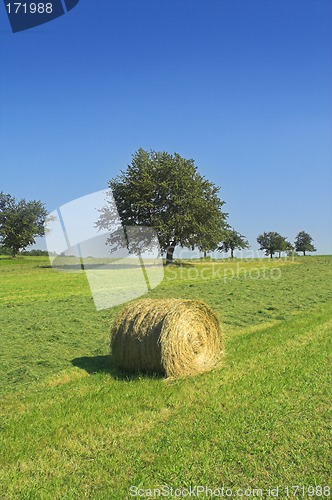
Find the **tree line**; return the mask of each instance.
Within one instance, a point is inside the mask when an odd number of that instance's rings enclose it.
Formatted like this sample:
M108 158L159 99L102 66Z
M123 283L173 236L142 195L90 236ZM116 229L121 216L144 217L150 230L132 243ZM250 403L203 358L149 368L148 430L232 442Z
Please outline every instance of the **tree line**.
M175 246L187 247L192 249L196 248L205 253L217 250L225 252L230 251L233 258L235 250L250 248L247 239L227 223L228 213L223 211L224 202L219 197L220 188L199 173L193 159L182 158L178 153L170 154L166 152L146 151L140 148L133 156L131 164L115 178L111 179L109 183L117 208L123 226L145 226L154 228L157 233L161 249L166 254L166 264L173 263ZM0 247L9 250L13 256L35 242L35 237L44 235L47 212L44 204L40 201L17 200L10 195L0 192ZM302 230L297 236L293 246L286 238L275 232L265 232L256 238L261 250L272 258L276 252L293 251L315 251L311 236ZM114 218L114 205L106 204L101 211L95 226L101 229L111 229ZM116 248L117 238L116 232L109 237L109 244Z
M312 243L313 239L309 234L304 231L300 231L297 235L295 239L294 245L288 241L286 237L281 236L278 232L265 232L257 237L257 241L260 246L260 250L264 250L266 255L272 258L275 253L279 253L279 258L282 252L286 252L290 253L297 252L303 252L304 257L306 254L306 252L313 252L317 250Z

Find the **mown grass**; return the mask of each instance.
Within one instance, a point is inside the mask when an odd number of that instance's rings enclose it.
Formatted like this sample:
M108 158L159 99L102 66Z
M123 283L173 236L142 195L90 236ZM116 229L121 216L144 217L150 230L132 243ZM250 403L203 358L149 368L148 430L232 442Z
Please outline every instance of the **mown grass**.
M301 485L327 485L331 476L330 456L329 411L331 399L332 257L311 257L287 261L227 261L220 263L196 263L167 269L164 282L150 294L154 297L200 298L220 313L226 336L226 355L222 369L191 378L168 382L161 378L145 376L130 376L114 371L109 362L109 328L118 308L96 312L85 275L57 272L48 267L47 259L36 258L0 259L0 377L2 397L0 428L0 497L30 499L120 499L129 498L130 485L152 488L162 485L177 487L207 485L211 487L254 488Z

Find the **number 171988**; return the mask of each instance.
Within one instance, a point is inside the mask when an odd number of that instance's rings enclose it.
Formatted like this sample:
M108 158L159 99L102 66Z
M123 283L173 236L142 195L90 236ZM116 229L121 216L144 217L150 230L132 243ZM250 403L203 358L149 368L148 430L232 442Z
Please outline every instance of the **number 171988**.
M31 4L25 3L13 2L6 5L9 14L16 14L20 13L29 14L51 14L53 11L53 5L51 2L45 3L39 2L41 3L29 3Z
M331 490L329 486L321 486L317 485L315 486L286 486L285 491L287 497L324 497L330 497Z

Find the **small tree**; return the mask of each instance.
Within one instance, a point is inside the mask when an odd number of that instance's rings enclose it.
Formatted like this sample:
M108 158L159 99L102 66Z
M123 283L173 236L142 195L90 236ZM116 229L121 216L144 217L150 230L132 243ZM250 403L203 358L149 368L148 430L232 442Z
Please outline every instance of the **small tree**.
M276 250L278 253L279 258L281 257L281 253L286 250L287 246L287 242L285 238L280 235L277 239L277 246Z
M293 251L293 247L291 243L284 237L280 235L279 236L277 239L277 247L279 247L275 250L279 253L279 258L281 257L281 253L284 252L288 252L288 253Z
M199 174L193 160L183 158L177 154L172 155L165 152L146 151L141 149L134 154L131 165L119 176L109 181L120 218L123 226L134 226L139 230L140 226L152 227L156 230L161 248L166 254L166 264L172 263L174 250L177 245L191 247L198 247L201 251L208 250L214 250L217 246L224 228L227 215L221 211L224 202L220 200L218 196L219 188ZM114 211L109 203L101 211L100 219L96 222L96 227L109 229L114 219ZM116 235L112 234L109 239L109 244L117 246Z
M265 232L257 237L257 241L261 247L259 249L265 251L265 255L270 255L271 259L273 257L274 253L278 251L280 256L281 252L286 250L287 245L287 241L285 237L282 237L279 233L275 232Z
M286 245L285 251L286 251L288 256L296 255L295 254L295 247L288 241L287 240Z
M306 255L305 251L312 252L316 251L316 249L312 243L313 239L309 234L304 231L302 231L297 234L295 241L295 250L298 251L303 252L304 257Z
M249 242L245 238L244 236L237 232L234 228L225 229L223 238L217 250L225 252L231 251L231 258L233 258L235 249L241 249L250 248Z
M10 195L0 192L0 246L10 250L12 256L15 257L20 250L24 249L29 245L35 243L35 237L45 235L44 225L47 214L46 208L41 201L27 201L24 199L18 201Z

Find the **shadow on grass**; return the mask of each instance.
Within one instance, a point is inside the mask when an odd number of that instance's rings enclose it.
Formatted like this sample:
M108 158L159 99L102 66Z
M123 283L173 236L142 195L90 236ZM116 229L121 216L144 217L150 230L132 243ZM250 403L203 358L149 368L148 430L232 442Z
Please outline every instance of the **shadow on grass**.
M153 373L134 373L119 369L115 367L112 363L112 358L110 354L105 356L100 356L84 357L76 358L71 361L72 365L79 368L84 370L91 375L98 373L106 373L110 375L113 379L117 380L126 381L130 381L143 378L148 378L161 379L165 377L161 374Z
M58 270L65 270L63 271L72 270L80 271L83 270L100 270L104 271L106 269L118 271L118 270L131 269L139 269L141 268L140 264L88 264L85 263L81 264L74 264L52 265L39 265L35 266L43 269L47 269L52 268ZM156 267L156 264L144 264L144 268Z
M168 264L164 263L164 267L168 268L173 267L194 267L194 264L189 262L176 261L172 261L174 262Z

